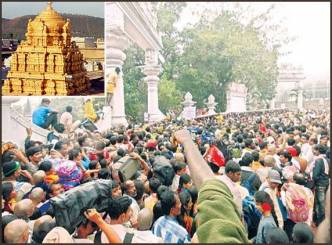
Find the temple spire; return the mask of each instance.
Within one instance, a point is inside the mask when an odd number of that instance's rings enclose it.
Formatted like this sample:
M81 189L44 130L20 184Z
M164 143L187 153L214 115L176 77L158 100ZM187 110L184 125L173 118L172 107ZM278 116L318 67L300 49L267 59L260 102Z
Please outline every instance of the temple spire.
M48 10L52 9L52 2L50 1L48 2L47 3L47 9L50 9Z

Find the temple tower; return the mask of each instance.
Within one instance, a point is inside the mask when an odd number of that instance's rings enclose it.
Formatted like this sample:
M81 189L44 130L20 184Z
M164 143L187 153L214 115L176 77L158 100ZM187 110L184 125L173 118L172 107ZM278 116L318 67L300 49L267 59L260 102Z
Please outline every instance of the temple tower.
M22 41L15 52L12 56L10 68L7 78L2 89L3 95L77 95L89 89L89 81L86 75L87 74L83 64L83 56L79 50L75 42L71 42L71 23L69 19L65 20L52 7L49 1L47 8L43 11L33 20L30 19L27 26L26 40Z

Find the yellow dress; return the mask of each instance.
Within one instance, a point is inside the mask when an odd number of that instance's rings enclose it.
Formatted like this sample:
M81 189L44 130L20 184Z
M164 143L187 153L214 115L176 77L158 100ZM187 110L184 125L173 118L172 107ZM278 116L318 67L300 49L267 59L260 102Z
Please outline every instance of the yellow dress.
M87 101L84 105L84 117L89 119L93 122L95 122L97 118L96 112L95 111L91 100Z

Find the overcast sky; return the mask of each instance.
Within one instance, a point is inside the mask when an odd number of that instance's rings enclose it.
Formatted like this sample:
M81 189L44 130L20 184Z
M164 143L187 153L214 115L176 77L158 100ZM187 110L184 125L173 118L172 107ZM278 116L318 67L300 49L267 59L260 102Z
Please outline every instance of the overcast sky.
M236 4L250 5L254 11L260 12L266 9L273 3L276 7L273 16L275 20L280 20L287 29L290 36L296 37L295 41L286 48L292 52L290 55L280 58L279 63L286 62L292 63L296 66L302 66L307 80L330 80L330 3L326 2L286 2L282 3L278 2L267 2L263 3L257 2L245 2ZM225 7L230 7L236 3L230 2L222 3L190 2L184 11L181 16L181 20L177 25L180 29L188 23L194 23L198 19L193 16L193 13L202 11L203 8L214 9Z
M52 4L54 9L58 12L61 13L79 14L86 15L104 18L104 2L53 2ZM17 17L27 15L36 15L46 8L48 2L2 2L2 17L11 19Z

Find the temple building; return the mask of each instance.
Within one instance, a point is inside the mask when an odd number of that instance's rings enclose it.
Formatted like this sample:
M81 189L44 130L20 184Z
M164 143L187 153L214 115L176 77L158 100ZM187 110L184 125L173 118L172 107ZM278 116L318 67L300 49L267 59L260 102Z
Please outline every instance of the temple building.
M78 95L88 90L90 86L90 82L86 75L87 73L84 67L83 56L75 42L71 42L71 23L69 19L66 20L53 9L49 1L47 8L43 11L33 20L30 19L27 26L26 40L22 41L15 53L13 53L10 66L10 70L2 88L2 95Z

